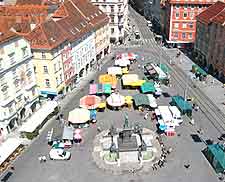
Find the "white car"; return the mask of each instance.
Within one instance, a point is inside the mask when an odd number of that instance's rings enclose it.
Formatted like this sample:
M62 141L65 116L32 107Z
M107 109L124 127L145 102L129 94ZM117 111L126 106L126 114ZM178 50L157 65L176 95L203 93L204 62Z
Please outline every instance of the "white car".
M49 156L51 160L69 160L71 157L71 153L62 149L51 149L50 153L49 151Z
M152 25L151 21L147 21L147 26L151 28L152 26Z

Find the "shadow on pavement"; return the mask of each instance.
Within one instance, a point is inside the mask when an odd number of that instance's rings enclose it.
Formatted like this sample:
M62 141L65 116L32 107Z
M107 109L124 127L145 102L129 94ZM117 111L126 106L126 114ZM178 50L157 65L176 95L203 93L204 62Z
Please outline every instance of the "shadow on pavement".
M10 172L7 172L5 176L1 179L1 182L7 182L12 175L14 173Z

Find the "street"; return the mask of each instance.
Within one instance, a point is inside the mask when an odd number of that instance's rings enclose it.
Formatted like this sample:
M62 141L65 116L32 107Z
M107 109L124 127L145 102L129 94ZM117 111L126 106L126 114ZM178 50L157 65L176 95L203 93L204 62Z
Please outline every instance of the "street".
M53 161L47 160L46 163L40 164L38 158L41 154L48 156L49 149L46 139L47 132L52 128L58 125L58 121L51 121L41 134L23 154L14 162L15 170L8 180L11 182L37 182L41 181L46 182L70 182L74 181L81 182L97 181L112 182L116 181L125 182L129 181L138 182L150 181L165 182L163 181L180 182L199 181L210 182L218 180L214 171L201 152L206 146L203 142L194 142L192 135L198 135L197 130L201 127L205 133L200 137L204 140L211 139L216 141L218 136L224 131L225 125L223 122L225 117L223 113L217 109L214 103L211 102L199 88L195 88L193 84L182 71L179 67L169 65L169 61L170 57L165 53L164 49L155 42L153 33L149 29L146 24L146 20L135 12L131 10L130 14L135 21L138 28L141 34L141 39L144 44L139 47L125 47L113 48L112 55L115 55L116 53L129 51L137 54L144 58L144 60L138 60L138 64L144 65L146 62L166 63L173 69L171 76L171 81L172 87L162 86L163 92L168 93L171 97L178 94L184 96L184 90L188 87L188 94L196 98L200 106L201 110L193 113L196 123L194 126L190 125L188 119L184 116L184 123L176 129L177 135L173 137L164 137L163 139L166 144L174 149L171 155L169 155L165 167L155 171L149 171L149 173L141 173L117 175L113 175L105 171L100 170L96 165L92 159L93 143L93 139L97 133L97 127L99 126L104 129L108 129L112 124L116 127L122 127L123 119L123 111L128 112L129 119L132 123L137 122L142 122L143 126L155 130L155 124L148 120L144 121L143 116L136 111L129 111L124 109L121 111L112 111L108 109L105 112L97 114L97 124L83 130L82 133L84 140L80 145L74 145L71 150L72 154L71 160L67 161ZM68 99L68 102L62 109L65 119L67 120L69 111L79 106L79 99L83 96L88 94L89 84L87 84L79 91ZM98 82L98 76L102 73L106 73L107 68L115 63L109 59L102 67L101 71L97 73L91 78ZM160 96L162 97L157 101L159 105L168 105L172 98L164 96ZM142 69L138 69L137 65L131 65L131 73L138 73L141 79L144 75ZM121 93L123 95L136 93L136 91L122 90ZM191 164L189 169L183 168L186 163Z

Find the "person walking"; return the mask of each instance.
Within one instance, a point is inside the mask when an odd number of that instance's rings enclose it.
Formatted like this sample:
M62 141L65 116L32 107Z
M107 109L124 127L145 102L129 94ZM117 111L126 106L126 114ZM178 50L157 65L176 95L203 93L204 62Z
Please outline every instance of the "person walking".
M144 116L144 119L147 120L149 115L148 111Z

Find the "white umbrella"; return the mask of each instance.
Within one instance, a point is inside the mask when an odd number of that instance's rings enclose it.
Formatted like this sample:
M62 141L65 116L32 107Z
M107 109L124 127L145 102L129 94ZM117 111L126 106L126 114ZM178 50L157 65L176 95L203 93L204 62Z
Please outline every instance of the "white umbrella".
M115 107L119 107L125 104L125 97L121 95L118 93L113 93L106 99L108 100L106 100L109 105Z
M89 119L90 121L90 111L88 109L80 108L75 108L75 109L69 112L69 114L68 121L74 124L79 124L87 122Z

